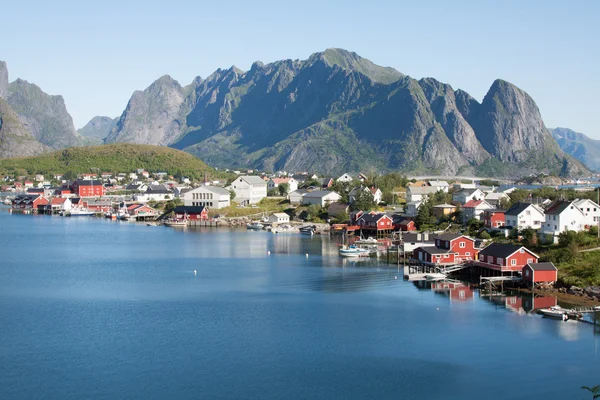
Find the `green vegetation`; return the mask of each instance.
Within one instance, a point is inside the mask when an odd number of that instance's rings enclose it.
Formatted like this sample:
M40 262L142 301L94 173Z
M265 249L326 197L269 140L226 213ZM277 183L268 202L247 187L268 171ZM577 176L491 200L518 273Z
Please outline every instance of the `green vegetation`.
M271 214L277 212L283 212L291 207L290 206L289 201L281 198L264 198L254 207L250 206L242 207L233 204L229 207L218 209L209 209L209 216L220 215L227 217L241 217L257 215L264 213Z
M580 388L583 390L589 391L591 393L592 397L593 400L600 399L600 385L597 385L593 387L583 386Z
M201 180L206 172L212 177L222 177L226 175L216 171L200 160L184 152L170 148L157 146L120 143L101 146L83 147L70 148L34 157L0 159L0 175L14 175L26 170L26 175L41 174L68 174L75 175L91 171L98 172L126 172L141 168L151 172L163 171L175 176L186 176L194 180Z

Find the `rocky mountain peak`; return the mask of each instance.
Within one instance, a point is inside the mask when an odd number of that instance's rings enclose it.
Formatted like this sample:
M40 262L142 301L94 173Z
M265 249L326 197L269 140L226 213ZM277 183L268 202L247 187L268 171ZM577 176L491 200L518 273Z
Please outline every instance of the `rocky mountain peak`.
M6 98L8 94L8 71L6 63L4 61L0 61L0 98L5 99L7 99Z
M108 136L108 135L115 126L118 119L114 119L106 116L96 116L91 119L84 127L78 130L78 133L83 136L90 138L103 139Z

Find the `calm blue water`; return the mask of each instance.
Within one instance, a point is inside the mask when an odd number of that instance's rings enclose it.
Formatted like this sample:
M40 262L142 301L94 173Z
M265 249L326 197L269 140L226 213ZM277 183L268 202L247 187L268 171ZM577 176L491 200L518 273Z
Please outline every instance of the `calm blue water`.
M0 399L388 399L543 398L547 399L588 398L579 386L600 384L600 337L593 334L593 326L542 319L536 315L520 315L475 294L471 300L451 301L449 296L402 281L400 270L373 262L343 263L329 239L219 229L186 231L96 219L0 214Z

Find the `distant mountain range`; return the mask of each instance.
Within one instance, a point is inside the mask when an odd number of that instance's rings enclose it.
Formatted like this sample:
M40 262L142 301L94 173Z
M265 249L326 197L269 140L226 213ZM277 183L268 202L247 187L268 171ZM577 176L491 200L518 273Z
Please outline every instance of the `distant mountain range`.
M592 139L581 133L579 133L567 128L557 128L549 130L556 140L563 151L582 162L594 171L600 171L600 140Z
M15 111L23 125L37 141L55 149L84 144L104 138L105 143L124 142L169 146L186 151L217 167L247 167L267 170L314 171L330 174L344 172L401 170L405 172L447 174L473 173L490 176L520 176L540 172L574 176L588 173L586 167L563 151L546 128L536 105L528 94L506 81L495 80L481 104L465 92L431 78L416 80L392 68L379 66L353 53L338 48L311 55L307 60L287 60L266 64L255 62L247 73L234 67L215 72L205 79L198 77L185 87L167 75L160 78L143 91L135 91L117 122L108 117L97 117L76 133L60 96L47 96L36 86L20 80L8 84L8 73L2 84L5 68L0 68L0 94ZM11 155L20 155L16 148Z

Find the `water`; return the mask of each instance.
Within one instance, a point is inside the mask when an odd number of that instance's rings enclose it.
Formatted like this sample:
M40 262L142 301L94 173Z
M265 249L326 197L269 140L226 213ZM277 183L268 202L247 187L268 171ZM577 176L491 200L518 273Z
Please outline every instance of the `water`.
M475 399L588 398L578 387L600 384L600 340L591 325L542 319L538 315L513 313L504 303L520 305L521 298L491 300L467 292L463 299L402 280L402 271L372 261L353 263L338 259L336 247L326 238L221 229L183 230L115 222L99 219L0 214L0 391L1 399L359 399L372 398Z

